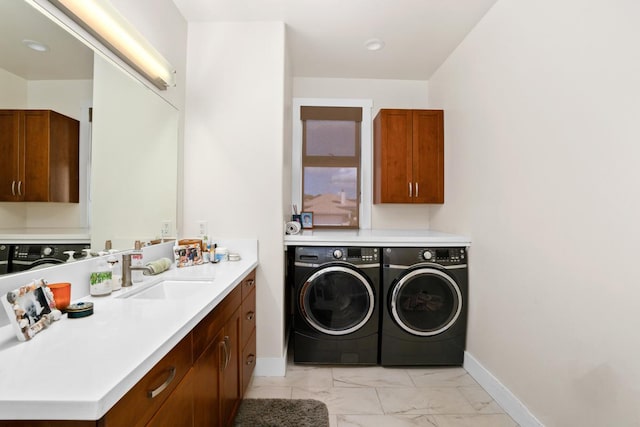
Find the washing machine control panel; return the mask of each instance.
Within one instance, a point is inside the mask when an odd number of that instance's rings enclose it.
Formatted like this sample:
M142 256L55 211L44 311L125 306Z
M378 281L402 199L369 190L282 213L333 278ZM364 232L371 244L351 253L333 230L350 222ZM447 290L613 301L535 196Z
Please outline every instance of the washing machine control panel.
M364 247L298 247L296 250L296 261L299 262L318 264L335 261L343 261L357 265L362 264L379 263L381 258L380 248Z

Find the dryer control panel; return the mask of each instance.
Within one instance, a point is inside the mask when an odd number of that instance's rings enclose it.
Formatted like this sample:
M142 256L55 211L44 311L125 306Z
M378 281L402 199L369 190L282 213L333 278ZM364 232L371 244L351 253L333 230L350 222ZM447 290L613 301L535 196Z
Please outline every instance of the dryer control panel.
M444 266L453 265L462 265L467 263L467 259L466 248L462 247L431 247L423 248L386 248L383 250L384 254L383 259L383 264L411 265L428 262L439 264Z

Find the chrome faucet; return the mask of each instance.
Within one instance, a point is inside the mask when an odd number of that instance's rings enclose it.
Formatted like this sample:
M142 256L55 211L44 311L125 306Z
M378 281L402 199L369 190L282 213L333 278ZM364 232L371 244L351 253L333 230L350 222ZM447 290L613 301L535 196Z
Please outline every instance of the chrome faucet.
M131 271L138 270L146 271L151 274L154 272L147 266L131 266L131 254L123 254L122 259L122 287L127 287L132 286L131 275Z

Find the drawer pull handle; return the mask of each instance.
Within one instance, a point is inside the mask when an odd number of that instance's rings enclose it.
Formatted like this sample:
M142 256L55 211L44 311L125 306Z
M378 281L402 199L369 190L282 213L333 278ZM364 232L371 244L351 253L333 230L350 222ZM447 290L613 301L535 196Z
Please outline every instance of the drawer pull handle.
M255 312L251 311L249 311L248 313L247 311L246 319L250 321L254 319L255 317Z
M246 365L252 365L255 361L255 355L253 354L249 354L247 357Z
M254 279L250 279L245 282L245 283L247 287L250 287L254 285L255 284L255 280Z
M175 367L171 367L170 369L169 367L169 375L165 381L165 382L155 389L154 390L150 390L147 394L148 398L152 399L156 397L165 390L175 377L176 373L176 369Z

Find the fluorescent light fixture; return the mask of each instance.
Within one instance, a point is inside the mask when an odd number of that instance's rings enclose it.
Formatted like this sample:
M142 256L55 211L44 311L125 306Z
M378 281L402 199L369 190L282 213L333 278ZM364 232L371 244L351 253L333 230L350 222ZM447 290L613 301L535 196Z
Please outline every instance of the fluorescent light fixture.
M175 73L173 68L133 26L124 18L119 13L107 0L48 0L103 43L124 61L145 77L157 87L162 90L175 85Z

